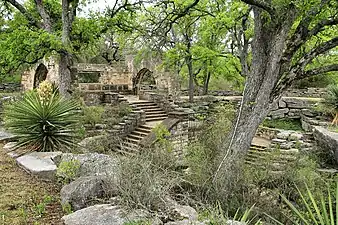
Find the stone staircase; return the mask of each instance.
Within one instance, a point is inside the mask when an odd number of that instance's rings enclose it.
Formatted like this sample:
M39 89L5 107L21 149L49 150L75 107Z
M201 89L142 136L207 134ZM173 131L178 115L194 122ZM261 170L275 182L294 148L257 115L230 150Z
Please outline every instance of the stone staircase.
M139 110L141 110L145 112L145 117L146 122L151 122L162 121L168 117L167 113L155 103L150 101L137 101L135 102L131 102L130 104L135 108Z
M144 111L145 115L145 119L146 123L143 125L138 126L138 127L125 137L119 147L119 150L124 153L131 153L137 151L143 138L149 135L154 127L168 117L167 113L161 109L155 102L147 101L140 100L138 101L128 102L135 109Z
M264 169L268 169L271 173L278 174L283 173L287 168L287 166L293 163L297 160L298 149L270 149L270 147L265 144L262 144L258 142L253 141L248 153L245 158L245 163L252 166Z

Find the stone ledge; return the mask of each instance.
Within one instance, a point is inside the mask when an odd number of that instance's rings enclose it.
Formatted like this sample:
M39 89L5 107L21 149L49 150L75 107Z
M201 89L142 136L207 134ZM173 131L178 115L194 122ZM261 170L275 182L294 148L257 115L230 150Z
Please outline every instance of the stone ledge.
M338 163L338 133L332 132L330 131L326 128L318 126L313 126L313 133L314 137L318 144L319 147L320 145L323 149L327 149L334 157L336 162Z
M20 167L21 167L27 172L37 176L38 177L43 180L53 180L55 179L55 175L57 168L56 164L54 163L54 159L58 156L62 155L62 152L34 152L22 156L17 158L16 161Z

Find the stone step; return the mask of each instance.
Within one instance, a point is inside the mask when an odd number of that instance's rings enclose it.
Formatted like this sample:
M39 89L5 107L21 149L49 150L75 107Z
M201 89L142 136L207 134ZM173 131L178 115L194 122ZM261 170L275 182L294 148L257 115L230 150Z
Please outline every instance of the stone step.
M163 113L158 113L156 114L146 114L145 118L147 119L150 118L163 117L167 117L167 114Z
M150 133L151 131L153 128L153 127L145 125L140 125L140 126L136 128L136 129L140 128L144 130L148 130Z
M137 107L142 107L153 106L157 106L157 104L153 102L143 102L137 103L139 102L135 103L130 103L133 105Z
M159 110L153 111L145 111L145 115L147 116L148 115L161 114L165 114L166 116L166 112L160 109Z
M163 117L147 118L146 117L146 122L159 121L161 121L167 119L167 116L163 116Z
M134 130L141 133L148 134L151 132L151 129L139 127L138 127Z
M146 111L152 109L162 109L156 105L151 105L153 106L137 106L136 108L140 109L141 110Z
M131 134L138 135L143 137L148 135L150 132L144 132L143 130L143 132L136 129L135 130L131 132Z
M260 146L251 145L250 148L251 150L262 151L267 151L267 149Z
M141 140L140 139L136 139L132 137L127 136L126 139L125 137L126 142L131 142L132 143L139 144Z
M148 112L152 112L161 111L166 112L164 110L159 107L155 108L147 108L146 112L147 111Z
M143 136L133 134L129 134L127 137L140 140L143 139Z

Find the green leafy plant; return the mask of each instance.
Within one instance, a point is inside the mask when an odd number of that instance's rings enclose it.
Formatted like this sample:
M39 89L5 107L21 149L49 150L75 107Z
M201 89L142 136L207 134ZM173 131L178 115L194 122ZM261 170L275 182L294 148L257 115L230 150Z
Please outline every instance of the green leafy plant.
M26 93L22 99L13 103L5 108L5 125L8 129L10 131L18 137L18 143L16 148L25 147L32 151L49 151L69 149L73 146L76 135L75 129L78 121L78 106L76 102L61 97L57 92L53 92L47 97L42 98L37 91L31 91Z
M173 150L173 146L172 146L170 141L167 139L171 134L169 130L162 124L159 124L152 129L156 137L156 141L159 146L164 148L165 149L169 152L170 152Z
M102 116L104 112L104 108L101 106L84 106L83 109L83 123L85 124L89 124L92 126L96 126L94 125L102 122Z
M328 107L332 108L335 114L335 116L332 122L333 125L338 125L338 85L329 85L327 88L328 95L325 98L325 102Z
M69 161L65 161L61 162L57 170L56 176L57 175L59 181L64 184L70 183L71 181L75 180L75 179L78 175L81 164L80 161L76 160L71 160Z
M306 184L306 192L302 193L297 187L298 192L301 199L300 206L298 207L296 206L284 196L282 194L281 196L283 200L289 207L295 215L297 221L293 221L293 224L301 224L310 225L314 224L327 225L331 225L338 224L338 181L335 182L335 187L327 187L327 192L325 195L322 191L319 195L319 200L317 197L309 188ZM277 221L275 221L279 224L283 224Z
M294 119L275 119L267 120L267 119L263 121L263 126L271 128L281 129L288 130L292 130L299 131L303 130L301 124L300 120Z

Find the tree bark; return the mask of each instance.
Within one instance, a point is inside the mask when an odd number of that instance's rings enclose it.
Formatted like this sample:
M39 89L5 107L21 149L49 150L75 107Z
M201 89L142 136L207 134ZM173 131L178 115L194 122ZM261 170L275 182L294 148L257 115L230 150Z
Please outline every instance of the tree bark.
M246 80L246 85L240 110L239 111L238 119L231 133L231 137L233 141L229 151L233 154L245 154L249 148L258 127L267 115L273 103L279 100L280 96L273 96L273 91L275 86L278 81L281 67L281 60L283 53L287 36L291 28L292 21L285 21L279 25L273 25L265 18L261 15L262 10L258 8L254 8L254 16L255 26L254 31L255 35L252 44L252 64ZM225 142L223 148L225 148L226 144Z
M71 83L72 83L70 67L71 67L71 57L67 50L70 45L70 36L73 18L70 18L72 15L70 8L70 4L69 0L62 0L62 43L65 50L64 50L60 52L59 73L59 90L61 94L68 97L71 91Z
M193 56L189 55L185 57L185 60L188 68L189 80L189 102L193 102L194 94L194 77L192 65L192 57Z

